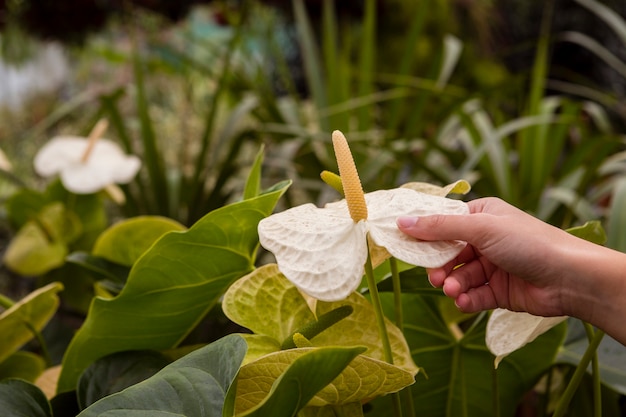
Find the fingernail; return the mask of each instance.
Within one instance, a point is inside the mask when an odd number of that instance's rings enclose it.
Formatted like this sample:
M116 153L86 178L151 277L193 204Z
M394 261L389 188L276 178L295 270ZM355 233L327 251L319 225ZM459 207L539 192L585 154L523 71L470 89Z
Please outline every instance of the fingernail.
M433 288L436 288L436 286L432 283L431 278L429 273L428 276L428 280L430 284Z
M398 217L396 221L398 226L402 228L409 228L415 225L418 220L418 217L404 216L400 216L402 217Z

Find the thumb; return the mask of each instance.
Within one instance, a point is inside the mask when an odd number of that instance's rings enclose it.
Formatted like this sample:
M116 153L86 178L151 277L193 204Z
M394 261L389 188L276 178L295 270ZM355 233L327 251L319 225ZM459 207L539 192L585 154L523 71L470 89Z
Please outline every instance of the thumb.
M469 242L475 239L477 234L481 229L481 216L477 214L469 214L467 215L434 215L419 217L409 217L403 216L398 218L396 222L399 229L408 235L418 239L430 241L443 240L460 240Z

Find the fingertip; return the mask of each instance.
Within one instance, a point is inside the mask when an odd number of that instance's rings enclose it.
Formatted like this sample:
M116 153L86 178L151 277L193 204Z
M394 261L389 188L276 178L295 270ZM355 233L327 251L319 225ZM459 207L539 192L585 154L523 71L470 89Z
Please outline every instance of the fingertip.
M455 279L451 278L447 278L443 283L443 288L444 294L452 298L458 298L458 297L461 293L461 286L459 282Z
M446 275L444 270L442 269L428 269L427 271L428 275L428 279L431 285L436 288L439 288L443 286Z
M455 303L456 307L461 311L465 313L468 313L473 312L472 307L472 302L470 297L465 293L460 293L457 298L456 296Z
M418 217L412 216L401 216L396 219L396 223L399 228L404 229L409 229L413 227L417 223L418 219Z

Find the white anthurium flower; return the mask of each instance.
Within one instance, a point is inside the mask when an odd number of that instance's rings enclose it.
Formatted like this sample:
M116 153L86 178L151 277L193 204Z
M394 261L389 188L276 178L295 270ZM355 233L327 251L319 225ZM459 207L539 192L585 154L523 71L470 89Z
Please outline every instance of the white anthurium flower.
M467 205L460 201L426 194L403 188L375 191L364 195L345 137L336 130L332 136L346 199L328 204L322 209L312 204L301 205L263 219L258 228L261 244L275 255L279 270L303 292L317 299L325 301L337 301L345 298L357 288L361 282L368 255L368 236L373 244L384 249L397 259L413 265L427 267L439 267L451 260L463 249L466 243L458 241L442 241L432 242L420 241L406 235L397 228L396 219L401 216L422 216L434 214L465 214L469 211Z
M67 190L77 194L89 194L97 192L113 184L127 184L135 177L141 166L139 158L133 155L126 155L120 147L114 142L100 137L106 127L106 123L101 121L96 126L88 138L73 136L63 136L53 138L42 147L34 158L34 170L43 177L50 177L58 174L64 186Z
M525 312L516 312L504 309L496 309L491 313L486 330L486 344L489 349L496 357L493 365L497 368L503 358L531 342L541 335L568 318L567 316L547 317L536 316Z

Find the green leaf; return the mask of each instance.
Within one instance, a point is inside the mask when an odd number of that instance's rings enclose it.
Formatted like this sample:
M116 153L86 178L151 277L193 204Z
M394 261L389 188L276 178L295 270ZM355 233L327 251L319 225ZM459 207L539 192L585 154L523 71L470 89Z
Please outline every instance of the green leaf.
M367 350L366 355L380 360L385 358L372 304L362 296L356 293L351 294L347 299L336 302L313 301L313 299L305 299L295 286L282 275L275 264L268 264L257 269L233 284L225 294L222 307L227 317L257 334L273 338L280 347L285 339L325 314L344 306L352 307L353 312L318 335L310 339L314 346L365 346ZM386 321L387 328L394 357L394 364L410 373L417 373L417 368L411 358L409 350L401 331L389 321ZM311 311L309 303L315 306L315 315Z
M0 345L0 362L2 362L10 356L17 350L34 337L34 331L40 331L48 322L57 310L59 303L57 293L64 288L61 284L55 282L34 291L6 310L0 316L0 335L2 335L2 342Z
M196 350L167 366L150 378L123 391L101 399L80 413L80 417L121 415L128 416L170 416L174 415L200 417L221 417L225 394L236 376L245 353L246 345L243 339L236 335L229 335L205 347Z
M621 394L626 396L626 347L609 336L605 334L596 352L598 356L600 376L602 383ZM589 339L581 321L576 319L569 319L567 337L564 344L557 357L558 361L570 364L575 367L579 364L583 356L589 345Z
M19 274L27 276L34 275L41 275L64 264L68 249L67 245L76 239L82 231L80 220L73 212L66 210L62 203L56 202L46 206L31 220L22 227L11 241L4 255L4 262L11 269Z
M130 350L151 349L158 350L171 348L178 345L215 304L233 282L253 269L258 242L257 227L259 221L271 213L277 201L285 190L286 186L277 191L227 206L209 213L185 232L171 232L164 235L134 264L126 285L115 299L94 298L86 319L67 349L63 363L63 369L59 382L59 392L72 390L81 372L96 359L115 352Z
M341 385L341 379L323 395L320 391L339 376L342 372L365 348L326 347L320 348L293 349L268 355L241 368L237 383L237 398L235 406L235 414L243 416L254 416L291 417L311 401L324 403L335 394L342 397L352 394L351 386ZM355 365L350 370L368 371ZM365 380L361 388L368 385ZM380 375L373 376L375 380ZM365 379L366 375L360 375ZM376 389L380 384L376 383Z
M42 391L34 385L19 379L7 379L0 382L0 409L3 415L10 416L47 417L52 417L52 411L50 405Z
M7 217L15 227L19 229L40 212L46 204L48 202L43 194L33 190L28 189L24 189L16 192L6 201Z
M116 283L125 283L130 270L130 268L107 260L103 258L90 255L84 252L74 252L66 257L66 261L81 266L86 269L97 274L102 278L106 278Z
M626 251L626 179L621 179L616 183L611 206L607 228L608 232L608 237L607 246L625 253Z
M607 240L607 236L603 227L600 221L594 220L596 221L589 221L584 224L583 225L567 229L566 231L571 234L580 238L597 244L604 245Z
M269 336L279 344L286 338L299 328L315 320L315 316L296 287L281 275L276 264L268 264L257 269L234 283L225 294L222 304L222 309L229 319L247 328L257 335Z
M33 383L41 373L45 370L46 366L45 360L40 356L28 351L17 351L0 363L0 380L7 378L19 378Z
M259 195L260 191L261 170L263 162L264 156L264 146L262 145L259 150L255 158L253 165L249 174L247 178L245 186L243 195L243 199L247 199L255 197Z
M169 360L163 355L155 351L130 351L126 352L118 352L100 359L93 363L82 375L79 381L77 393L78 399L81 409L86 408L103 397L113 394L138 383L152 376L169 364Z
M95 243L92 251L92 255L103 258L112 262L130 267L136 262L139 258L155 241L166 233L172 231L181 231L186 230L184 226L176 221L165 217L155 216L139 216L118 222L103 232L98 238Z
M439 296L422 296L414 294L403 294L402 300L405 334L415 361L420 364L428 378L419 378L411 388L416 415L439 416L477 416L494 415L493 378L496 371L499 392L500 416L511 417L523 395L536 384L539 379L553 363L556 353L561 345L566 326L560 325L541 335L536 340L510 355L501 362L497 370L493 369L493 356L485 345L486 315L477 316L464 333L457 327L450 327L443 319L438 306ZM388 416L391 405L386 397L373 401L370 416ZM381 299L388 315L393 311L393 294L383 293Z

